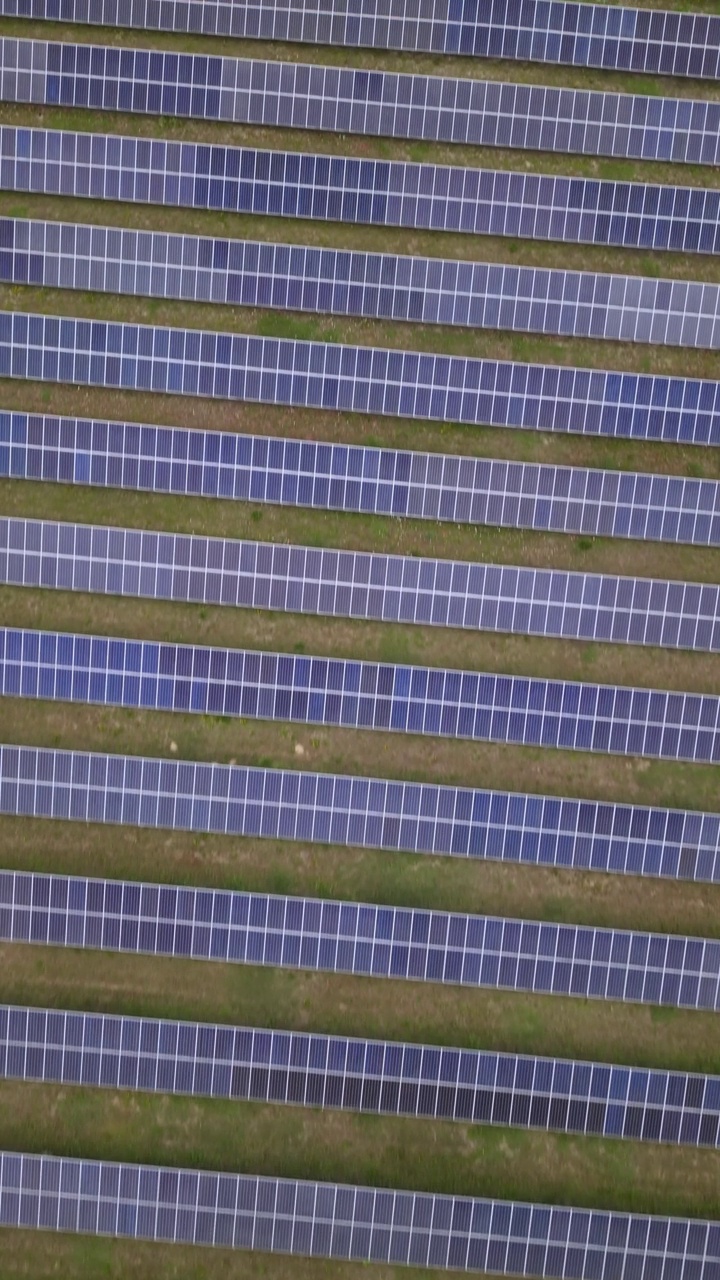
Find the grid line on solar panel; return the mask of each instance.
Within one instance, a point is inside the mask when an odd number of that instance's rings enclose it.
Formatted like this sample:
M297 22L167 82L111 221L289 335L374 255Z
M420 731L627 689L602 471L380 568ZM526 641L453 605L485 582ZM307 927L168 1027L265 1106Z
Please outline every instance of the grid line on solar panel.
M382 621L624 643L720 652L720 586L561 571L275 544L0 516L0 583L13 585Z
M2 101L226 121L245 124L498 147L716 166L720 161L720 103L390 72L124 48L4 38L0 43L0 96Z
M720 350L720 285L695 281L540 268L198 236L49 221L5 218L0 219L0 283L304 312L404 322Z
M720 940L627 931L329 900L7 871L0 871L0 940L105 951L174 956L213 961L559 995L689 1009L720 1010Z
M705 254L720 252L720 191L710 189L444 166L415 162L378 160L140 138L0 126L0 189L329 221L629 247Z
M145 425L0 412L0 477L159 492L451 522L527 528L579 534L713 545L717 541L720 510L720 485L712 481L638 473L602 471L319 442ZM659 609L674 617L686 611L674 590L664 606L657 594L643 602L649 625L641 633L645 640L686 647L689 635L670 620L660 633L651 618ZM715 616L710 595L688 608L699 608L704 620L692 639L695 648L713 644L707 620ZM626 638L623 622L618 633L601 631L597 638ZM694 599L694 584L685 584Z
M323 725L694 762L720 764L720 696L371 662L18 629L0 628L0 694L8 696Z
M528 364L333 344L22 313L0 312L0 377L157 392L438 421L720 445L720 381Z
M648 1276L670 1280L715 1280L720 1259L720 1224L694 1219L650 1217L635 1214L271 1178L0 1151L0 1225L109 1236L118 1236L319 1257L521 1275L538 1280L569 1280L573 1277Z
M520 60L645 73L715 79L720 76L720 19L707 14L658 11L571 2L547 4L539 0L494 0L481 7L445 0L422 3L411 0L364 0L349 7L313 0L170 0L11 0L1 0L0 14L96 25L267 40Z
M0 811L9 815L199 831L259 837L567 867L604 872L711 882L720 880L720 814L660 809L624 804L357 777L69 751L57 749L0 745Z
M720 1077L605 1064L394 1042L383 1042L300 1032L0 1005L0 1078L220 1098L497 1125L711 1148L718 1146L720 1121Z

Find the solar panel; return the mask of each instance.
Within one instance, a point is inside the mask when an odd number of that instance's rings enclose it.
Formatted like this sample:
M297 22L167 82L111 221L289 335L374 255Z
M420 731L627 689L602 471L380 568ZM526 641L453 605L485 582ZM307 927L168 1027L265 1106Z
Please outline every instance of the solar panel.
M5 412L0 411L0 476L153 492L165 492L311 508L573 533L712 545L717 542L720 487L716 482L648 474L584 469L290 439ZM705 586L701 601L682 603L673 589L666 598L656 593L641 602L648 629L641 632L616 619L612 631L602 628L597 638L635 639L641 634L647 642L688 646L690 633L676 631L675 615L699 609L702 620L693 634L692 648L712 645L714 606ZM651 615L657 612L670 614L660 631ZM626 609L630 602L625 596L616 603ZM684 588L695 601L693 583ZM610 602L605 596L598 602L602 609Z
M694 443L720 444L720 383L690 378L538 365L334 344L20 313L0 312L0 376L45 381L209 397L220 399L453 422Z
M417 1044L375 1041L297 1032L0 1005L0 1076L9 1079L263 1102L498 1125L716 1148L720 1123L720 1077Z
M549 1206L242 1175L103 1162L66 1157L0 1152L0 1225L112 1236L309 1256L520 1275L541 1280L570 1280L578 1276L652 1275L675 1280L714 1280L720 1255L719 1224L692 1219L650 1217L617 1212Z
M35 520L0 516L0 583L15 585L328 616L636 644L720 652L720 586L625 577L328 549Z
M350 223L434 230L699 253L720 253L720 192L716 190L612 180L462 168L420 163L260 150L254 148L5 126L0 126L0 189L41 193Z
M8 38L0 42L0 96L2 101L226 121L244 124L487 146L716 166L720 161L720 103L616 93L305 64Z
M0 629L0 693L9 696L334 726L685 761L720 763L720 696L347 660L5 628Z
M11 815L186 830L494 860L695 881L720 881L720 815L546 796L527 795L430 784L269 769L0 745L0 812Z
M24 219L0 218L0 282L15 284L367 318L372 319L720 350L720 284L399 255L283 244Z
M311 0L174 0L170 3L159 0L1 0L0 14L108 26L267 40L507 59L709 79L720 79L720 20L708 14L668 12L562 1L550 5L539 0L492 0L481 7L444 0L421 4L400 0L363 0L350 6Z
M315 899L5 871L0 871L0 940L115 952L173 956L215 961L539 993L697 1009L720 1010L720 941L560 924L545 923Z

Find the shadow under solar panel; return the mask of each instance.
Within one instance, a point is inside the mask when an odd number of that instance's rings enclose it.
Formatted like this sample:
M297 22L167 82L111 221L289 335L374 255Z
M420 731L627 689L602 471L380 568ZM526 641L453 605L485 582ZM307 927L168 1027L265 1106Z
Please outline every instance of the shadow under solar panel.
M714 166L720 162L720 102L669 98L304 64L7 38L0 41L0 97L4 101L189 118L231 121L235 123L517 149Z
M705 254L720 252L720 192L714 189L471 168L226 146L101 134L90 134L0 125L0 189L8 190L325 221L618 246Z

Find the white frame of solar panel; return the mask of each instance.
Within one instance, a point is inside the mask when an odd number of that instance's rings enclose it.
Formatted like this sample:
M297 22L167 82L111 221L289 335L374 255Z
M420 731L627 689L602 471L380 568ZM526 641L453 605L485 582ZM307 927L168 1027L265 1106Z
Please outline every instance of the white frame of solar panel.
M628 438L720 444L720 383L696 379L458 357L208 331L100 321L22 312L0 312L0 377L106 387L389 416Z
M104 226L7 217L0 219L0 283L116 294L407 323L505 331L720 351L720 286L716 283L375 253Z
M720 51L710 32L718 25L709 14L617 7L566 1L551 7L517 3L518 17L508 15L508 0L493 0L481 17L457 16L448 0L391 0L365 0L351 8L312 0L172 0L48 0L2 0L0 12L7 16L146 30L342 46L522 60L633 72L716 79L720 76ZM638 34L638 25L649 29Z
M540 1280L569 1280L578 1274L590 1276L644 1267L679 1280L713 1280L720 1253L718 1224L704 1221L367 1188L353 1186L93 1161L76 1158L0 1152L1 1225L229 1247L319 1257L525 1275Z
M0 870L0 939L8 942L170 957L415 982L514 991L662 1007L720 1011L720 940L463 914L309 898Z
M513 566L281 544L0 516L0 584L356 619L481 630L720 652L720 586Z
M173 53L154 50L6 38L0 40L0 97L7 102L84 107L274 126L453 143L717 166L720 161L720 103L701 101L399 73L297 63Z
M349 776L272 769L0 744L0 811L7 815L160 828L363 847L441 856L467 857L701 882L720 881L720 815L598 801Z
M707 254L720 253L720 192L712 188L674 186L500 170L463 168L405 161L389 161L143 138L0 125L0 189L283 217L432 230Z

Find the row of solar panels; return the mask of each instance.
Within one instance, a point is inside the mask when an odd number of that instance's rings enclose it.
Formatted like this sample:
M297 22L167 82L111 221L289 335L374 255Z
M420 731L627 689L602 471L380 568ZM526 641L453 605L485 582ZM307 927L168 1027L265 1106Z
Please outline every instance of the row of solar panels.
M174 956L209 961L402 980L636 1003L654 1006L720 1011L720 940L492 917L318 899L0 870L0 940L134 954Z
M659 1280L714 1280L720 1261L719 1227L709 1222L448 1196L322 1183L0 1152L0 1225L34 1227L93 1235L220 1246L311 1257L425 1266L536 1277L540 1280L598 1280L600 1276L640 1275Z
M439 325L720 350L720 284L397 255L141 231L92 225L7 218L0 220L0 283L306 312L389 321Z
M328 616L557 637L720 652L720 586L633 578L435 559L252 542L187 535L0 517L0 580L2 584Z
M522 60L645 73L715 79L720 76L720 19L709 14L631 8L560 0L490 0L482 6L457 0L367 0L339 5L323 0L183 0L1 0L0 15L117 27L266 40Z
M0 125L0 185L2 189L120 201L363 224L696 253L720 253L720 192L714 189L458 167L401 161L388 161L110 135L48 130Z
M707 444L720 444L720 382L690 378L537 365L286 339L265 339L236 334L23 313L0 312L0 376L91 386L414 418L427 420Z
M720 497L718 482L670 476L507 461L295 439L27 414L0 410L0 476L190 495L473 524L487 523L616 536L712 544ZM274 344L257 341L269 365Z
M0 1078L262 1102L498 1125L707 1147L720 1145L720 1077L594 1063L292 1032L0 1005Z
M0 628L0 695L106 705L448 737L458 739L641 756L665 760L720 763L720 696L697 694L359 661L16 629Z
M314 65L5 38L0 41L0 97L2 101L226 121L241 124L529 150L715 166L720 162L720 102L668 98Z
M401 851L587 869L611 873L707 881L720 881L720 815L631 805L370 778L122 756L0 744L0 811L11 816L37 817L276 838Z

